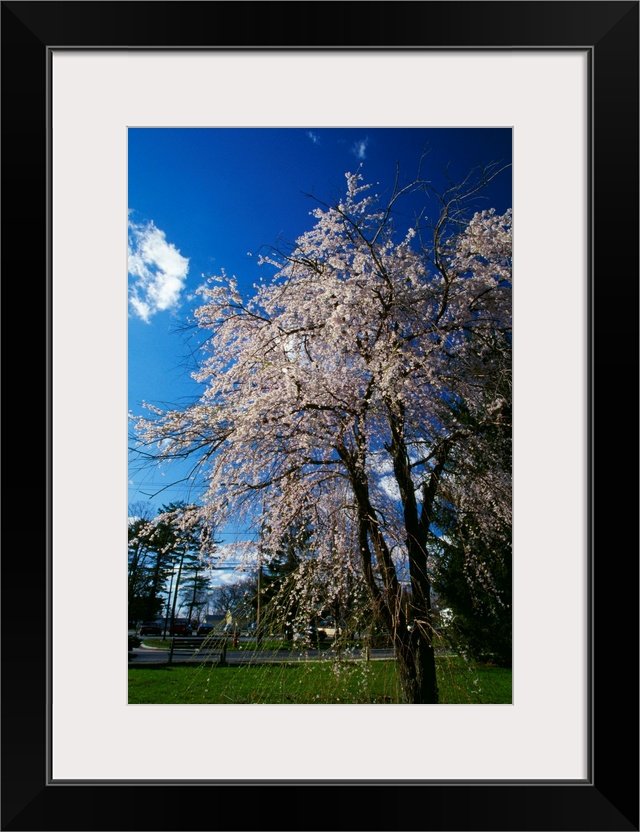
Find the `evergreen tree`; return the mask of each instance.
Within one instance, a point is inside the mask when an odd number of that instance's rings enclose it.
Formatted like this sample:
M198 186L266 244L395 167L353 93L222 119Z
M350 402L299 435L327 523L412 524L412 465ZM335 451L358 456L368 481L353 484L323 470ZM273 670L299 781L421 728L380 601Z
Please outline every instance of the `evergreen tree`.
M171 564L170 559L157 545L156 536L156 527L149 507L142 504L137 504L130 509L131 515L128 528L128 617L130 621L155 620L161 616L163 601L163 595L170 571Z

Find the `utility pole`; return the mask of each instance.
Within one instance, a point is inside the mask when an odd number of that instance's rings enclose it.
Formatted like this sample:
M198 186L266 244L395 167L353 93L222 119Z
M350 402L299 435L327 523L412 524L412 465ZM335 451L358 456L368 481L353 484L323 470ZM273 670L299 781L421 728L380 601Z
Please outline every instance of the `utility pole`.
M262 603L261 599L262 587L262 561L264 534L265 512L265 502L263 497L262 510L262 517L260 527L260 537L258 547L258 565L257 588L257 603L256 626L256 641L257 647L261 645L263 636L262 629Z
M175 622L176 609L178 594L183 564L185 556L186 548L183 546L181 550L176 579L171 615L170 627L172 628Z
M261 541L258 553L258 565L257 588L257 604L256 627L256 640L258 647L262 642L262 631L261 608L261 600L262 566L261 549L262 541Z
M167 604L166 613L164 617L163 640L166 640L167 632L167 625L169 620L170 612L170 607L171 603L173 582L174 572L175 567L172 563L169 592L167 598Z

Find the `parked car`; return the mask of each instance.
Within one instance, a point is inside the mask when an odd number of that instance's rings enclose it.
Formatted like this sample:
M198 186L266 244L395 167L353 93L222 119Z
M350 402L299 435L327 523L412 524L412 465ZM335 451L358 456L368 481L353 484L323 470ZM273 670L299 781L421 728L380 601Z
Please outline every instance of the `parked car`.
M210 623L201 623L197 629L197 636L205 636L210 634L214 629L214 625Z
M183 619L175 619L173 625L169 625L169 636L190 636L192 632L192 627L190 621Z
M156 622L143 622L140 626L138 630L138 635L162 635L162 629L160 625Z
M338 631L333 620L329 619L320 620L319 625L320 629L324 632L329 639L334 639Z
M327 635L325 631L314 626L315 625L306 626L301 632L295 632L293 635L293 641L301 644L314 646L327 640Z

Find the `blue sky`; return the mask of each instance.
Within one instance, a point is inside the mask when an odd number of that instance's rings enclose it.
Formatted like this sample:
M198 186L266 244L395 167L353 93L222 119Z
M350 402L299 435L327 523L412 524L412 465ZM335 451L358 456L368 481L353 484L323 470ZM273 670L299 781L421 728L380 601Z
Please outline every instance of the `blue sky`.
M290 242L313 225L311 195L330 204L345 194L345 174L360 168L366 182L374 182L378 194L392 187L398 167L402 184L415 178L423 151L429 150L422 163L422 175L439 191L446 188L445 169L455 182L479 164L512 162L512 131L508 128L430 129L406 128L130 128L128 135L129 308L128 331L128 408L132 414L141 414L141 402L178 406L192 400L200 390L189 376L194 367L182 329L199 303L195 291L205 278L224 271L237 277L240 289L249 292L262 275L269 278L272 272L258 266L256 254L281 240ZM129 504L148 501L156 508L173 500L193 498L178 487L170 484L174 476L150 470L139 472L132 464L129 471ZM484 192L485 206L502 212L512 206L512 172L506 171Z

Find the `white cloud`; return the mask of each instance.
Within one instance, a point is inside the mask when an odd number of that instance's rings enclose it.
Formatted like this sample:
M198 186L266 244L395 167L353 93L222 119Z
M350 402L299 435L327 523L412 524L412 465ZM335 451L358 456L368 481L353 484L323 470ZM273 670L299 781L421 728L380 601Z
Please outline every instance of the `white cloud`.
M247 580L247 575L232 571L212 569L209 576L211 587L232 586Z
M352 147L352 151L357 159L364 160L366 157L366 150L369 142L369 138L365 138L354 143Z
M139 225L129 220L128 230L129 234L128 271L130 280L129 291L130 308L133 314L148 323L153 315L159 312L177 308L185 283L189 268L189 259L182 256L177 248L172 244L167 242L165 233L154 225L153 221Z
M315 144L318 144L320 140L318 135L311 131L307 131L307 135L310 140Z
M381 478L378 484L380 488L390 500L396 502L400 500L400 491L396 479L392 476L387 476Z

